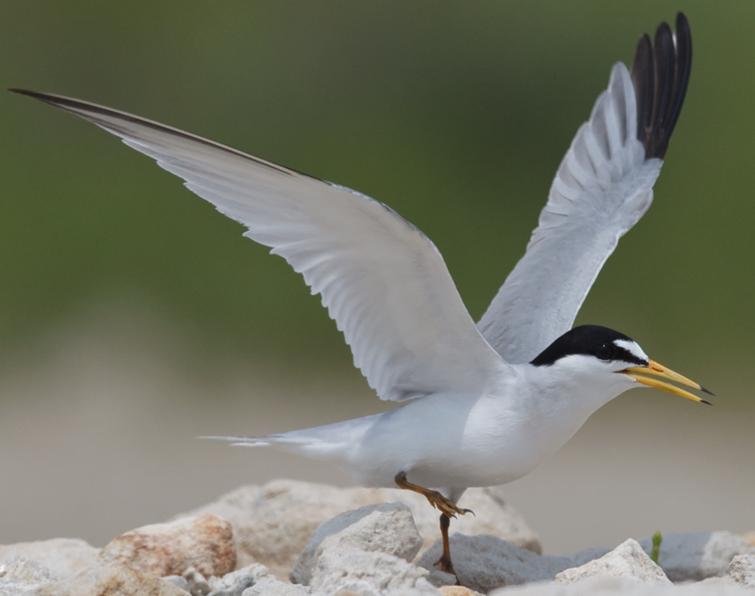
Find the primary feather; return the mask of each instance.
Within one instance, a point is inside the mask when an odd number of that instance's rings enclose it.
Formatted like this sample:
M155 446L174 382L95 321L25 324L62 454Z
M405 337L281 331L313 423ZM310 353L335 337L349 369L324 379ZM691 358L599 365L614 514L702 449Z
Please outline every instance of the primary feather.
M489 378L505 366L499 355L486 343L465 307L438 250L424 234L385 205L358 192L314 178L168 126L88 102L51 94L17 90L84 118L122 139L128 146L155 159L162 168L182 178L189 189L215 206L220 212L246 226L245 236L271 248L272 253L280 255L303 277L313 293L317 293L352 350L355 364L383 400L402 400L438 392L473 394L483 390Z
M632 76L621 62L613 67L608 87L598 98L588 121L580 127L556 174L548 198L524 255L507 278L478 324L484 336L503 358L512 363L529 362L558 337L571 328L585 298L603 265L616 247L620 238L644 215L653 200L653 186L661 170L662 160L684 99L691 66L691 34L686 18L678 14L675 36L665 22L658 29L653 47L647 34L639 41Z

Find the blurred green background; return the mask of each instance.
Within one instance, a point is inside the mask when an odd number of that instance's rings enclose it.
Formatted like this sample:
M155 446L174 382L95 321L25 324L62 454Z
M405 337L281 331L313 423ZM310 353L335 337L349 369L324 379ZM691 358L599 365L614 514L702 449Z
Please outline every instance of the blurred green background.
M637 37L684 8L694 32L694 64L689 92L649 214L625 239L602 273L578 320L604 324L633 335L652 356L714 388L721 396L713 414L666 400L628 400L605 415L604 429L637 417L635 429L581 438L571 452L576 467L615 440L617 462L640 442L665 464L650 476L670 480L670 496L682 489L672 470L701 474L690 490L718 486L710 474L729 474L719 506L742 517L752 498L752 468L736 471L737 461L752 463L755 406L751 393L755 240L753 80L755 4L748 2L379 2L113 2L31 0L0 3L0 83L85 98L162 121L309 173L353 187L386 202L426 232L441 250L471 313L478 318L524 249L558 163L617 60L631 61ZM5 478L2 498L20 513L0 520L0 542L65 533L102 541L117 531L190 506L238 483L292 474L343 482L346 478L279 456L232 452L188 440L196 434L255 432L315 424L379 409L327 314L283 261L241 237L241 228L183 189L177 180L91 126L20 96L0 94L3 195L0 223L0 391L0 475ZM550 517L536 506L539 484L512 492L537 529L556 547L588 546L549 529ZM728 523L691 510L676 525ZM627 476L631 462L599 468L601 476ZM677 511L672 499L649 523L651 530ZM123 516L105 512L107 495L122 499ZM611 526L589 538L611 540L627 527ZM206 483L189 482L190 473L205 475ZM625 508L647 491L626 495ZM580 482L594 496L587 471ZM106 471L109 456L122 468ZM80 487L94 474L100 482ZM647 482L640 469L633 481Z

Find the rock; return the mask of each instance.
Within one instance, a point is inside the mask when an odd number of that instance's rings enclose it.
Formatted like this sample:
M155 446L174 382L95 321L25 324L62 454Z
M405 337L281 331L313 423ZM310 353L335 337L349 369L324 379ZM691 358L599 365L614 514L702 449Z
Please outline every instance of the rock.
M502 586L510 586L525 583L553 579L557 573L574 565L573 559L566 557L540 555L492 536L469 536L457 533L450 536L452 558L458 578L462 585L483 593ZM440 541L420 557L419 565L431 571L430 581L437 585L456 582L454 576L443 573L434 568L434 563L440 556L442 550Z
M665 534L660 548L659 563L667 575L673 582L689 581L697 581L710 577L723 575L733 558L737 555L746 553L751 549L742 537L727 531ZM648 553L651 549L651 539L641 541L642 548Z
M163 581L167 582L175 586L188 593L192 596L197 596L192 590L192 588L188 581L182 576L172 575L163 577Z
M318 559L325 550L341 549L346 550L357 550L386 553L408 561L412 561L423 544L408 506L398 503L388 503L377 505L371 505L340 514L322 524L315 532L296 563L290 577L294 583L309 584Z
M57 579L49 569L34 561L23 558L15 558L0 564L0 596L15 596L22 593L40 588L45 585Z
M275 480L263 486L245 486L191 513L213 513L227 519L233 526L237 545L238 565L261 562L280 578L286 578L299 555L318 526L335 515L367 505L388 502L401 502L409 507L426 548L439 539L438 514L422 496L404 490L364 488L342 488L290 480ZM500 489L469 489L462 498L463 505L474 510L477 516L466 515L452 522L452 530L475 534L485 533L494 535L539 553L540 545L535 534L526 524L521 516L503 501Z
M208 514L198 516L181 518L168 523L148 525L125 533L117 537L102 549L100 556L101 561L121 563L143 572L150 573L156 576L183 575L189 568L193 568L204 576L221 576L233 570L236 564L236 554L231 525L220 517Z
M63 579L97 563L99 550L82 540L76 539L57 538L48 540L4 545L0 545L0 564L14 559L21 558L36 563L42 567L47 568L56 579Z
M345 593L363 596L415 596L428 595L437 596L437 589L427 581L427 571L400 558L386 553L357 550L335 549L325 550L317 560L317 566L313 569L310 586L315 594L338 594Z
M263 565L251 565L229 575L236 577L235 582L236 586L241 585L247 581L243 577L251 577L253 580L253 584L242 592L240 596L306 596L311 593L310 589L307 587L280 581ZM224 580L229 576L225 576Z
M745 555L738 555L733 558L727 569L727 577L737 583L749 588L755 588L755 554L747 554Z
M289 583L278 580L271 576L270 578L265 578L243 592L241 596L306 596L312 593L310 589L304 586Z
M317 593L335 594L344 591L364 595L393 593L400 594L438 594L426 579L427 571L408 562L415 557L421 546L422 540L415 526L409 508L401 503L385 503L367 506L341 514L323 523L314 533L296 564L291 576L295 583L307 584Z
M210 578L209 583L209 596L240 596L248 588L254 585L262 579L271 577L269 571L263 565L255 564L237 570L226 575L221 578Z
M741 536L725 531L665 534L660 549L659 564L672 582L699 581L706 578L724 575L731 560L737 555L755 551ZM576 565L581 565L607 553L609 549L601 548L593 548L570 555ZM639 541L646 554L652 551L652 538Z
M569 584L558 582L549 582L509 588L494 591L488 596L645 596L752 596L752 592L734 584L704 582L678 585L659 583L651 584L638 582L632 579L624 577L610 577L603 576L588 578L583 581Z
M34 592L34 596L180 596L188 596L186 592L173 584L151 574L142 572L123 565L112 563L106 563L102 565L86 569L68 578L48 584Z
M463 586L456 586L446 585L439 588L439 591L442 596L482 596L480 593Z
M193 569L188 570L183 576L171 576L163 578L185 591L192 596L305 596L311 593L308 588L280 581L271 574L268 569L259 564L254 564L229 573L222 577L210 577L208 581L200 573Z
M613 550L601 557L578 567L569 568L557 574L555 578L558 582L573 583L592 577L605 576L628 578L639 582L654 583L671 583L659 566L651 560L638 542L632 539L628 539Z
M174 581L175 584L189 592L190 596L206 596L211 592L211 588L206 578L194 568L192 567L186 570L182 576L169 576L163 579L174 578L179 578Z

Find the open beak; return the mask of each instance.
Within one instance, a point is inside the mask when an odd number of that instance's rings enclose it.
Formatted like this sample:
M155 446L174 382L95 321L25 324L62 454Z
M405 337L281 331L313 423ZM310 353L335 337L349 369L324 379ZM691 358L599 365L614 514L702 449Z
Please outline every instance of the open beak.
M650 360L646 366L629 368L622 371L621 372L632 378L637 382L650 387L659 389L690 400L696 402L712 405L710 402L678 386L666 381L671 381L679 385L697 390L712 396L714 394L698 383L666 367L655 361Z

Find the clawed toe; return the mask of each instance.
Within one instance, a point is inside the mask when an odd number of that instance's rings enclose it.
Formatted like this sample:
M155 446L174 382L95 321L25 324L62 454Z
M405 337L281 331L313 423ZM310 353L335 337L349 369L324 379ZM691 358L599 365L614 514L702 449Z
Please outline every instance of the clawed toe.
M464 515L468 513L475 513L470 509L460 508L452 501L443 496L442 494L436 491L433 491L425 495L430 504L442 513L450 518L455 518L459 515Z

